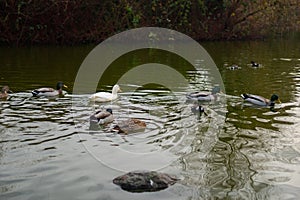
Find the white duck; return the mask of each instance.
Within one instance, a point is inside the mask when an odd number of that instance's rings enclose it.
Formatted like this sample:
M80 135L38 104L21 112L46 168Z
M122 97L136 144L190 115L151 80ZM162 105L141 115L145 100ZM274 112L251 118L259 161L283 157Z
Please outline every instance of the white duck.
M94 94L89 97L89 98L91 101L100 102L105 102L112 101L118 98L118 94L116 93L121 92L121 90L119 86L120 85L114 85L112 89L112 93L106 92L99 92Z

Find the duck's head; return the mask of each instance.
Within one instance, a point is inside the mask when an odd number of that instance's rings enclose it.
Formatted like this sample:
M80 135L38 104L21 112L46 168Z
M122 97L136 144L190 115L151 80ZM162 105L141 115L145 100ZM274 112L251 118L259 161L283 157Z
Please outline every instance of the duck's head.
M216 86L213 88L211 93L214 94L220 93L221 89L220 90L220 86Z
M112 114L113 114L112 111L112 109L111 108L107 108L106 111Z
M56 88L58 90L62 90L62 88L69 88L65 85L64 84L64 83L60 81L60 82L57 83Z
M112 89L112 93L115 94L118 92L122 92L119 85L115 84L117 85L114 85Z
M112 129L112 131L119 133L125 133L127 132L123 131L119 125L115 125Z
M270 99L270 101L274 103L274 102L278 101L277 102L281 103L279 99L279 96L275 94L273 94Z
M12 92L9 88L8 86L3 86L2 90L1 91L2 94L12 93Z
M275 110L275 103L276 101L280 103L282 102L279 100L279 96L275 94L273 94L270 99L270 105L269 103L270 109L270 111L274 112L278 112Z

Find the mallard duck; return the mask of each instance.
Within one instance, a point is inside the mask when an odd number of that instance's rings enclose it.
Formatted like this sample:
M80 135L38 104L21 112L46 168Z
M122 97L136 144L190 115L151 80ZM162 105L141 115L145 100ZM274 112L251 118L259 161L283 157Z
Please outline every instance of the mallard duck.
M230 70L237 70L242 68L237 65L232 65L227 68Z
M278 95L274 94L271 96L270 100L260 96L256 95L248 94L245 93L240 96L246 101L251 103L255 105L262 106L270 106L274 107L276 101L280 102Z
M62 83L64 82L58 82L56 86L56 90L52 88L42 88L36 89L32 91L32 95L36 97L44 96L45 97L53 97L63 95L63 91L62 89L63 87L67 88L67 86Z
M146 123L145 122L138 119L132 118L131 118L124 121L119 122L118 124L113 127L112 131L114 131L120 133L128 134L129 133L140 132L144 131L146 127Z
M106 92L100 92L96 93L89 97L89 98L91 101L100 102L106 102L114 100L118 98L118 97L117 93L122 91L121 90L119 86L120 85L114 85L112 89L112 93Z
M3 86L2 91L1 89L0 99L6 99L8 97L8 93L12 93L12 92L9 88L8 86Z
M260 67L260 64L253 61L251 61L252 68L253 67Z
M207 117L207 113L205 111L204 107L200 105L196 105L196 104L192 107L191 108L192 113L199 115L199 117L203 114L205 114Z
M102 125L107 124L113 122L114 119L112 109L109 108L105 110L99 110L95 112L96 113L90 116L90 123Z
M195 92L187 95L187 99L191 100L206 101L212 101L217 99L217 93L220 93L220 88L221 87L217 86L212 89L211 93L203 92Z
M208 115L205 111L204 107L200 105L194 104L193 108L192 106L191 108L192 114L193 112L196 116L197 114L197 118L199 121L203 113L205 116L209 116Z

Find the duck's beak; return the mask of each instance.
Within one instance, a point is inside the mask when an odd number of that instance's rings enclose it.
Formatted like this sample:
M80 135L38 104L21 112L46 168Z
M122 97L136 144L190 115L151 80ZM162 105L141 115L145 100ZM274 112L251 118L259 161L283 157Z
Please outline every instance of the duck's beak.
M8 89L7 93L13 93L13 91L9 90Z
M119 88L118 92L122 92L121 88L120 90Z
M276 100L279 102L277 103L283 103L279 100L281 99Z
M68 88L66 85L63 85L63 87Z

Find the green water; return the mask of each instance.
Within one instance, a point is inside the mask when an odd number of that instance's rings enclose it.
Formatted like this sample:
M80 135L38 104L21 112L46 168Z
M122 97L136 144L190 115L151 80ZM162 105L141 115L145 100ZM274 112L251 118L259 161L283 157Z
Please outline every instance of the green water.
M100 105L93 105L88 100L89 94L72 94L74 82L80 65L94 46L62 47L0 48L0 86L9 85L14 94L6 101L1 101L0 120L0 199L233 199L300 199L300 185L300 52L299 41L275 40L269 41L235 42L206 42L201 44L210 54L217 66L223 81L226 95L220 95L221 103L203 103L208 115L199 119L190 112L191 103L186 102L185 93L201 90L209 91L213 87L207 68L201 66L201 61L194 60L200 66L200 70L195 70L183 60L157 51L145 50L132 53L113 62L99 82L97 90L110 90L120 77L134 67L157 60L174 68L185 77L189 84L181 87L174 95L168 89L158 84L141 85L138 91L129 91L132 86L128 80L121 87L126 88L116 102ZM158 192L133 194L122 190L111 182L113 178L123 173L122 168L134 170L153 168L176 175L182 180L165 190ZM88 119L94 108L99 106L112 107L117 121L131 117L142 119L147 123L146 131L138 134L122 136L109 131L109 126L97 131L90 131ZM278 94L282 103L275 106L276 112L272 112L267 108L257 108L243 104L239 95L246 92L261 95L268 98L274 93ZM60 79L68 86L66 97L56 99L31 98L30 90L44 86L54 87ZM261 63L262 67L256 69L249 65L251 60ZM144 159L127 158L128 151L130 155L143 155ZM235 63L242 68L235 71L227 68ZM141 74L139 78L147 77L147 74ZM159 154L159 160L155 160Z

